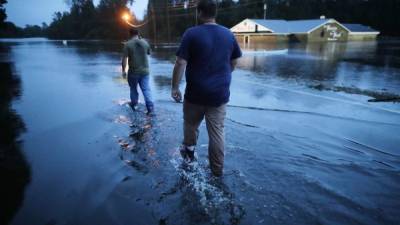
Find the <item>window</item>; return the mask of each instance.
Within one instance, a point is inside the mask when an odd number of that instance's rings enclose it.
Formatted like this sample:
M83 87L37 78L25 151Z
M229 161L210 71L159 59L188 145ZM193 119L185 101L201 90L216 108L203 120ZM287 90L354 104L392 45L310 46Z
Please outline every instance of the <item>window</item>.
M249 42L249 36L245 36L244 42L246 43L244 44L248 44Z

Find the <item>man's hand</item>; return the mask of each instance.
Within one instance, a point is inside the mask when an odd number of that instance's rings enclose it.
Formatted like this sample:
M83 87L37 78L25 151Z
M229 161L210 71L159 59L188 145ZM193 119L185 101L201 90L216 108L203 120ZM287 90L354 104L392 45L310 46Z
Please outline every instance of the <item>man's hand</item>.
M127 77L127 73L126 72L122 72L122 77L125 79Z
M182 95L179 89L180 88L175 88L171 90L171 97L177 102L181 102L182 100Z
M233 59L232 61L231 59L231 71L233 72L234 71L236 67L238 62L237 63L237 59Z

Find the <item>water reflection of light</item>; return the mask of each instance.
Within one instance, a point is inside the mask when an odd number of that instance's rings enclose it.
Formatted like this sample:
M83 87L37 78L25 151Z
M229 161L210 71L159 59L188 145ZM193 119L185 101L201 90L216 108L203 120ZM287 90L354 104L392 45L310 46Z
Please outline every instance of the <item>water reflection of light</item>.
M243 54L246 55L267 55L286 54L288 53L288 49L283 49L285 50L243 50Z
M241 49L245 51L261 51L278 50L283 50L288 48L288 43L284 42L258 42L256 43L244 44L240 44Z
M113 81L119 84L127 84L127 79L122 77L123 76L114 76L112 79Z
M1 199L2 217L0 221L1 224L8 224L8 222L12 221L15 215L23 204L25 196L24 194L28 185L31 180L31 167L25 157L23 142L20 135L26 131L25 123L20 115L12 108L13 102L21 96L22 91L20 75L15 74L14 63L0 62L0 71L2 71L2 75L0 77L0 89L1 93L0 98L0 122L1 126L0 145L0 160L2 183L2 190L0 194ZM9 56L9 49L0 45L0 49L5 56Z

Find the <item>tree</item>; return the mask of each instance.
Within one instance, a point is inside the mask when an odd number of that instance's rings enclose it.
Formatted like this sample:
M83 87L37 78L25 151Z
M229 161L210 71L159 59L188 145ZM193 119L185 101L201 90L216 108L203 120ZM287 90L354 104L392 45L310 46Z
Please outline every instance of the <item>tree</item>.
M264 2L268 3L267 19L318 19L322 14L329 18L334 18L343 23L359 23L370 26L381 31L385 35L400 35L400 30L396 29L400 24L399 14L400 6L397 0L306 0L220 0L219 5L217 22L229 28L246 18L263 18L264 12L263 8ZM50 38L75 39L125 39L128 26L121 20L121 13L129 11L126 4L135 2L131 0L100 0L99 6L95 7L92 0L66 0L70 7L69 12L55 14L53 21L49 26L47 33ZM149 0L147 11L145 19L148 23L140 29L144 35L157 41L176 41L187 28L196 25L196 0ZM189 7L185 10L183 6L184 1L189 2Z
M101 0L97 8L95 7L92 0L68 0L67 2L70 7L70 11L62 13L58 12L54 15L52 23L49 26L47 30L47 34L49 38L58 39L122 39L126 37L126 31L127 25L121 19L121 13L130 11L126 6L128 2L134 2L131 0Z
M37 25L26 25L26 27L24 28L22 32L23 32L23 36L26 37L42 37L43 35L43 31L41 27Z
M128 26L125 22L121 20L122 13L131 11L127 7L128 0L101 0L98 7L98 17L96 25L102 28L100 32L101 32L101 36L107 39L124 39L127 35L127 30Z
M4 9L4 4L8 3L7 2L7 0L0 0L0 29L3 26L5 21L7 17L5 7Z

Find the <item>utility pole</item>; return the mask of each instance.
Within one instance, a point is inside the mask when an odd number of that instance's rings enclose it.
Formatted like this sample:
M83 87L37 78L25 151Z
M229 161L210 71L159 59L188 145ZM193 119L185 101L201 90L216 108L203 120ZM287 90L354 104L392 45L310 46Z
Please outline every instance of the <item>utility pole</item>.
M197 8L195 8L195 24L197 27L198 23L198 15Z
M152 20L153 24L153 33L154 37L153 38L154 46L157 46L157 41L156 26L156 18L154 10L154 6L152 2L151 6L152 18L153 22Z
M167 27L168 43L170 43L170 22L169 9L168 0L165 0L166 9L167 19Z
M264 2L264 21L266 19L267 5L267 4L266 0Z

